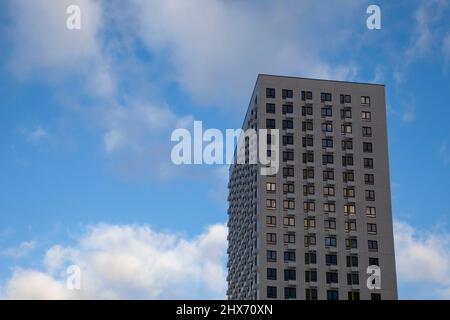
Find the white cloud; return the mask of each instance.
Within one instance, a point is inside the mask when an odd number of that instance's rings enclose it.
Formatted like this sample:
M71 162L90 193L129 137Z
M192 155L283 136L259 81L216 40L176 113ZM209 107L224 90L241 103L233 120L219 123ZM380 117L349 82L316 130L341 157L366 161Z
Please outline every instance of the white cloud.
M106 158L113 170L121 176L128 178L140 178L151 177L168 178L176 174L176 166L172 164L170 157L170 149L172 145L170 141L171 132L176 128L184 128L192 125L193 117L189 115L183 117L174 114L165 103L158 104L135 102L129 102L126 107L122 106L110 106L98 109L95 115L102 132L102 140Z
M31 129L21 128L20 131L25 137L28 142L33 143L38 143L44 140L47 140L51 138L51 136L48 131L41 126L42 125L38 125Z
M21 243L16 247L13 247L3 250L2 254L13 258L21 258L25 257L31 252L35 250L36 246L36 242L34 241L25 241Z
M48 80L56 82L67 79L68 74L77 75L82 78L90 93L95 95L110 94L114 87L114 80L108 64L108 57L104 56L100 35L102 24L102 14L101 1L83 0L66 0L36 1L18 0L12 2L12 15L14 20L11 32L11 39L14 49L11 56L10 66L14 74L19 78L27 78L33 76L39 76L39 81ZM78 5L81 10L81 30L69 30L66 26L66 20L68 16L65 9L70 5Z
M149 49L157 54L166 55L173 68L173 78L199 102L221 104L226 96L227 103L245 103L258 73L277 73L291 75L344 79L351 78L355 70L350 61L343 65L329 64L324 57L332 50L340 50L352 33L346 29L354 14L361 5L351 1L346 1L337 5L325 5L306 1L268 2L261 6L256 6L246 2L213 0L209 1L190 0L166 1L149 1L135 0L137 17L140 24L140 35ZM339 30L338 35L330 30Z
M446 19L445 11L448 6L448 2L441 0L430 0L432 1L421 2L415 12L415 29L409 46L406 52L406 56L408 60L413 60L426 54L430 53L437 40L440 35L436 32L437 24L442 19Z
M394 226L396 260L398 281L401 283L414 283L420 285L430 285L435 291L430 293L440 296L442 298L450 298L450 295L444 295L450 292L450 234L444 232L419 230L404 222L395 221Z
M411 103L407 104L403 103L399 108L393 108L392 105L388 105L387 108L388 113L396 117L401 121L405 123L413 123L416 117L416 110L415 106L412 101Z
M225 257L227 228L221 224L212 225L203 233L192 239L187 239L179 235L155 232L147 226L115 225L101 225L91 226L74 246L65 247L58 245L51 247L45 255L44 263L46 267L45 271L16 269L4 287L4 299L77 299L140 298L145 299L168 298L224 298L226 287ZM80 266L82 270L81 276L82 286L81 290L66 290L66 266L74 264Z

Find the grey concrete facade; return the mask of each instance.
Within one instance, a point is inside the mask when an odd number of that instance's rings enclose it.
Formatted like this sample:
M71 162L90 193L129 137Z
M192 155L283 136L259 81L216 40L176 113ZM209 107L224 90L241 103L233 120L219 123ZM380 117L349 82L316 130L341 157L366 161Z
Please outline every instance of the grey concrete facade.
M279 132L279 148L280 168L275 176L262 176L258 165L234 165L230 168L228 224L229 229L228 268L228 299L397 299L397 294L387 142L385 89L383 85L264 75L258 75L242 129L253 128L258 130L274 123ZM381 270L381 289L369 290L366 285L368 264L378 264Z

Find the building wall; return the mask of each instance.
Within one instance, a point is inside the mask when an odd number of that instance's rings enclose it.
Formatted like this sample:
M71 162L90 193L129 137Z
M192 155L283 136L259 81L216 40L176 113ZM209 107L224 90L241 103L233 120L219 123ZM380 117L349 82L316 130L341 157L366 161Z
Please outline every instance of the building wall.
M386 123L386 114L384 86L368 84L261 75L258 78L249 108L257 114L257 128L266 128L266 118L275 119L276 128L280 129L280 169L276 176L262 176L256 171L256 234L256 299L267 299L267 286L277 287L277 299L285 298L284 287L296 288L296 299L306 299L306 288L317 288L317 299L327 299L327 290L339 290L339 299L348 299L348 291L358 292L360 299L370 299L372 293L381 293L381 299L397 299L390 192ZM366 269L369 264L369 257L379 258L381 272L381 290L369 290L366 286ZM353 166L344 167L342 163L343 152L341 145L343 139L352 139L354 148L346 153L353 154ZM348 272L359 272L359 285L347 285L347 276ZM326 284L326 272L338 271L338 284ZM337 254L338 266L326 266L325 261L325 254ZM305 282L305 270L315 270L317 274L317 283ZM316 252L317 263L306 265L304 254L312 250ZM296 262L285 262L283 256L285 250L296 250ZM346 259L347 255L358 255L358 267L346 267ZM355 187L355 199L344 199L343 187ZM324 183L322 173L326 168L334 170L334 180ZM303 219L307 217L315 217L315 229L305 230ZM336 219L336 230L325 230L323 221L328 218ZM307 234L316 234L316 245L305 246L303 237ZM343 174L345 170L354 170L354 182L343 183ZM345 107L352 109L352 118L345 121L341 119L340 110ZM284 269L295 269L296 280L284 281ZM294 146L283 146L282 137L287 134L294 134ZM357 249L347 249L345 241L349 237L356 237L358 245ZM295 184L295 192L290 194L283 193L283 184L289 181ZM315 201L315 212L305 213L303 206L304 201ZM295 177L283 178L283 169L286 165L294 167ZM314 152L314 163L303 163L302 154L307 151ZM334 164L322 164L322 154L333 152ZM323 196L324 185L335 185L335 196ZM344 215L344 203L355 203L355 214ZM343 225L350 219L356 221L356 231L346 232ZM332 117L321 117L321 108L325 105L332 105ZM312 135L314 144L312 147L303 147L301 138L307 135ZM314 167L314 179L303 179L303 170L307 167ZM335 247L325 247L325 237L336 235L337 243ZM335 202L335 213L325 213L322 206L326 202ZM282 130L282 121L288 118L293 118L294 129ZM282 151L293 150L295 160L283 162ZM305 184L314 184L315 194L306 196L302 193ZM267 262L266 250L275 250L277 254L277 262ZM313 130L308 132L302 131L302 122L308 119L313 121ZM333 131L328 133L321 132L321 124L326 121L333 123ZM288 199L295 201L295 210L283 210L283 201ZM344 122L352 124L352 134L341 134L341 126ZM275 268L277 272L277 280L267 280L267 268ZM295 234L295 244L285 244L283 238L286 233ZM282 114L282 105L291 102L293 107L293 114ZM328 137L333 138L333 148L322 148L322 139ZM288 216L295 217L295 226L285 227L282 220ZM312 101L301 101L301 91L312 91ZM313 115L302 115L302 107L307 103L312 105ZM363 161L364 157L373 158L374 165L373 169L364 168ZM376 217L365 216L365 206L376 207ZM266 114L266 103L274 103L276 107L276 114ZM373 153L363 153L363 142L371 142L373 146ZM378 252L368 250L368 240L376 240L378 244ZM292 99L282 99L282 89L294 90ZM320 100L322 92L332 93L332 101L324 103ZM372 137L362 137L362 126L372 127ZM340 104L340 94L351 95L352 103ZM275 182L277 190L273 193L266 192L266 182ZM366 185L364 179L365 173L374 175L374 185ZM275 199L277 205L275 210L266 208L266 199ZM375 201L366 201L365 190L373 190L375 194ZM368 234L367 223L377 224L377 234ZM276 244L267 244L267 233L276 233ZM275 88L276 98L266 98L266 88ZM276 226L267 226L266 219L268 215L276 217ZM370 96L370 106L360 104L361 96ZM371 121L361 119L361 111L371 112ZM248 112L243 128L247 127L252 113ZM230 299L238 296L229 295Z

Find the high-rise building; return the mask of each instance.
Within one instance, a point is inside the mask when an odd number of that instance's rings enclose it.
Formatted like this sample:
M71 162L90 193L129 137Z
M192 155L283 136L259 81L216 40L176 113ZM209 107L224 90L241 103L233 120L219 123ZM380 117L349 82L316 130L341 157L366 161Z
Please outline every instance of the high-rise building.
M260 169L264 164L235 164L230 167L228 223L229 230L228 267L228 299L397 299L397 294L388 157L385 98L385 85L267 75L259 74L243 124L243 129L278 129L278 135L266 134L267 145L278 143L278 149L266 153L273 158L278 151L279 171L272 175L262 175ZM367 268L374 265L380 268L381 289L369 289Z

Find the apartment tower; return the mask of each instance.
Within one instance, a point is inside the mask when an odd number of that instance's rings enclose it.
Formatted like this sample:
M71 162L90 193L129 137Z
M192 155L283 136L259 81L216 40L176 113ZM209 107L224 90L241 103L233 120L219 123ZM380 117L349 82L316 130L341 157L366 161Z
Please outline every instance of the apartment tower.
M272 175L261 175L262 164L235 164L230 167L228 223L229 231L227 294L229 299L247 299L358 300L397 299L397 294L387 141L385 85L328 80L311 79L260 74L257 79L243 125L243 129L270 129L265 138L268 145L274 144L275 137L270 130L279 129L278 143L279 149L271 152L279 152L279 171ZM378 265L381 273L381 289L368 288L367 267Z

